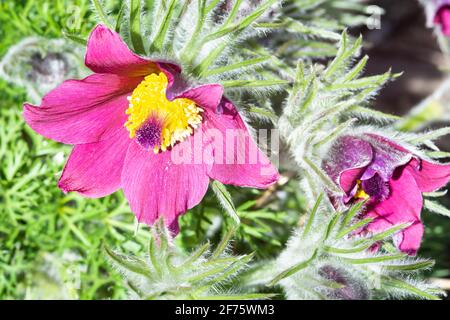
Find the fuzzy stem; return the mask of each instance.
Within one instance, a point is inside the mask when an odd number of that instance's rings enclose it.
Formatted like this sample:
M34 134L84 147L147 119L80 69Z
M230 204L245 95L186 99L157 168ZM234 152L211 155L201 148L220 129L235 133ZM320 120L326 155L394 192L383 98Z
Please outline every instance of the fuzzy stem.
M158 30L157 35L153 41L150 47L150 52L161 52L163 48L167 33L168 32L171 21L171 19L175 11L175 9L177 1L175 0L171 0L167 9L165 13L165 15Z
M186 45L181 54L182 60L190 62L193 60L194 56L194 48L196 45L199 37L204 25L206 16L206 0L198 0L198 16L196 25L191 37L189 41Z

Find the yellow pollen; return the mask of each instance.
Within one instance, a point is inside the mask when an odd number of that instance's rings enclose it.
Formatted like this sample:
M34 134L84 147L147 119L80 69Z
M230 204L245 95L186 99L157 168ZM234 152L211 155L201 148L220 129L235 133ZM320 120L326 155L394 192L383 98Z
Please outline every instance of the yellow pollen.
M370 198L370 196L364 191L362 187L362 183L361 180L358 180L357 182L358 188L357 186L357 190L354 196L355 199L361 199L365 200Z
M165 74L161 73L148 75L136 88L128 99L129 101L129 106L125 113L128 115L128 120L124 125L130 133L130 138L135 138L138 130L149 120L155 120L161 124L161 140L160 145L154 146L154 152L166 151L168 147L173 147L176 143L184 141L188 137L193 134L194 130L201 124L202 120L201 112L204 110L199 108L194 102L188 99L182 98L169 101L166 96L166 91L168 84L168 80Z

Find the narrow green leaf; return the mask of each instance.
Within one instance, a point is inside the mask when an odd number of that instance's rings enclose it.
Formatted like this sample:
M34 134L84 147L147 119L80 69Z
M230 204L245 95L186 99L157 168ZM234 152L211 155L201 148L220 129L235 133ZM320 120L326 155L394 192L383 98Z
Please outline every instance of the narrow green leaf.
M310 27L300 22L300 21L289 18L284 17L281 22L266 22L256 23L255 26L256 28L273 29L280 29L284 32L290 32L299 34L303 37L307 36L310 38L320 38L333 41L338 41L342 39L342 36L338 33L328 30L324 28L320 28L316 26Z
M126 3L124 0L121 4L119 11L117 15L115 30L118 33L120 33L121 28L124 15L125 7L126 7Z
M269 56L262 56L264 57L259 57L240 62L234 64L228 65L205 71L202 75L202 76L206 77L225 73L247 68L256 65L260 64L272 58Z
M197 75L200 75L204 73L217 59L222 53L226 47L227 47L228 43L227 41L223 41L214 48L204 59L193 68L192 72ZM186 49L182 50L187 53L185 54L189 56L189 52L193 49L188 48L186 45ZM194 39L190 42L193 43Z
M207 36L205 38L203 42L206 43L210 41L215 40L229 34L234 33L239 33L247 28L249 25L255 21L271 7L277 0L268 0L256 10L255 10L249 15L245 18L238 22L230 26L226 26L218 31Z
M372 117L376 119L381 119L391 121L396 121L400 119L401 119L401 117L394 115L388 114L369 108L358 106L356 106L351 109L352 112L363 114Z
M232 218L236 226L240 224L240 219L233 202L231 196L226 188L223 184L216 180L214 180L211 184L212 189L217 198L227 214Z
M213 260L218 258L224 251L228 245L230 241L231 237L232 238L236 231L236 228L234 227L232 228L230 228L224 236L221 241L217 246L213 253L211 255L210 260Z
M408 291L413 294L420 297L431 300L441 300L436 296L434 295L424 291L412 285L411 284L401 280L386 276L383 276L382 279L384 285Z
M433 192L427 192L423 193L423 196L426 197L437 198L445 196L448 192L447 188L446 190Z
M344 64L361 48L362 39L361 35L355 42L351 48L347 50L347 46L348 38L346 31L344 31L342 35L342 39L340 44L340 48L338 54L335 59L331 62L329 66L326 70L324 74L324 78L329 78L333 75L340 69L345 68Z
M66 31L62 31L64 37L75 42L84 46L88 45L87 44L87 39L83 38L78 35L73 34Z
M342 132L346 131L348 129L355 123L356 119L352 118L343 123L342 123L335 128L323 139L314 144L314 148L315 146L316 148L328 143L328 142L332 141L342 134Z
M422 134L418 137L411 139L409 142L416 144L424 143L425 142L429 140L434 140L446 135L450 134L450 127L445 127L443 128L442 128L425 133Z
M349 110L357 103L354 99L350 99L339 103L331 107L327 108L320 112L312 118L312 121L309 121L308 130L313 131L321 127L325 123L332 120L332 119Z
M169 234L163 218L159 218L155 224L153 230L156 232L155 239L158 239L160 243L159 246L159 251L162 252L166 251L169 245L170 240L170 236Z
M149 247L149 254L150 260L154 269L156 273L160 276L162 275L162 271L158 255L157 256L157 252L158 248L154 239L154 237L152 237L150 238Z
M156 36L151 45L151 49L149 50L153 51L160 52L163 48L169 28L171 23L171 19L175 11L176 6L177 2L176 0L171 0L163 18L161 22L161 24L156 35Z
M152 277L151 273L149 270L149 268L145 262L136 258L131 259L129 258L116 253L110 249L106 246L103 246L104 249L107 255L114 261L121 266L130 271L144 276L150 278Z
M368 61L369 57L366 55L360 60L356 66L352 68L348 74L343 78L342 82L348 82L354 79L360 74L362 73Z
M144 292L142 292L138 286L130 280L127 280L127 284L132 291L141 298L145 297L144 296Z
M181 269L183 269L191 265L196 261L203 255L205 254L210 247L210 243L208 242L201 246L192 253L178 268Z
M304 88L305 82L304 80L305 76L304 64L302 60L299 60L297 64L295 75L295 79L292 91L291 92L288 99L288 107L291 109L295 106L293 105L297 99L299 94L300 93L302 88Z
M266 285L269 286L273 286L283 279L291 276L303 269L307 267L312 261L314 261L317 256L319 250L315 250L312 256L307 260L299 263L295 265L280 273L272 280Z
M201 290L207 289L215 285L224 281L231 277L248 264L254 257L254 253L240 257L231 264L225 268L220 272L215 272L209 273L210 279L206 282L204 284L200 289ZM205 276L200 276L196 279L200 280L204 280Z
M266 87L275 86L286 85L290 83L290 81L278 79L274 79L272 80L235 80L223 81L222 83L223 87L228 88L249 88Z
M198 15L196 24L193 32L189 40L186 44L182 51L181 56L184 61L193 61L196 57L201 48L201 44L199 47L198 44L200 35L203 29L204 24L206 20L207 9L206 6L206 0L197 0L197 8ZM210 64L199 70L203 72L208 69ZM196 72L198 67L193 68L193 72ZM200 72L197 73L199 76ZM218 48L216 46L216 51ZM210 53L208 56L212 55Z
M370 248L373 244L373 242L367 244L351 248L341 248L331 247L329 246L325 247L325 250L330 253L335 254L352 254L361 252L365 251Z
M78 239L84 244L89 247L91 246L91 244L86 234L82 231L73 223L69 217L65 216L62 216L69 227L69 228ZM17 183L13 188L8 191L11 192L16 192L11 190L15 189L14 188L18 188L19 184Z
M332 180L328 176L325 172L316 166L314 162L309 159L308 157L304 157L303 160L316 174L328 190L341 194L342 192Z
M390 264L384 265L384 268L394 271L414 271L432 268L434 266L435 262L431 260L424 260L426 261L422 261L411 263L397 264L399 265Z
M219 281L215 281L224 276L225 278L232 274L237 270L241 268L247 263L249 262L249 258L251 259L250 255L242 256L237 259L233 259L232 263L229 265L220 265L217 267L208 270L204 272L200 273L188 278L188 282L193 283L191 282L203 281L207 279L202 287L196 290L203 290L209 287L213 284L221 282Z
M371 217L369 217L357 222L351 226L342 230L336 235L336 239L338 239L342 238L346 235L350 234L350 233L359 229L367 225L375 219Z
M450 210L436 202L429 200L425 199L427 200L424 200L424 206L431 211L439 214L450 218Z
M333 83L326 88L331 91L342 90L361 90L365 88L372 88L377 89L391 78L391 74L389 72L384 74L366 77L350 81L343 83Z
M341 217L341 213L340 212L336 212L328 224L326 230L323 241L324 243L329 238L338 222Z
M241 4L243 0L235 0L235 1L231 9L225 22L224 23L222 28L223 28L230 25L232 23L233 23L235 18L239 11Z
M191 60L199 50L206 42L223 37L225 34L228 37L223 39L220 43L216 45L215 49L210 52L198 65L194 67L192 71L194 74L201 75L211 66L222 53L227 46L240 35L240 33L244 30L255 20L267 10L276 0L268 0L251 14L241 21L229 27L226 27L211 35L206 36L196 50L193 50L194 45L202 27L205 19L200 20L194 32L191 40L183 50L183 55L187 57L187 60Z
M405 224L400 224L390 228L382 232L374 234L370 239L371 239L374 241L379 241L384 240L394 235L400 231L403 230L411 225L411 223L403 223Z
M251 108L250 106L249 112L257 114L270 119L272 122L276 123L278 120L279 119L277 115L273 112L269 110L263 108L252 106Z
M307 222L304 228L302 236L304 238L308 235L309 231L310 231L314 221L316 214L321 203L324 195L325 194L321 193L315 203L313 209L312 209Z
M130 35L132 44L134 49L136 53L141 54L145 53L144 43L141 34L141 0L130 0Z
M310 105L311 105L315 98L318 90L318 86L314 72L313 74L312 72L308 79L308 83L304 97L300 103L299 112L301 114L307 110Z
M102 5L99 0L92 0L93 3L96 11L102 23L110 29L112 29L112 27L104 10L103 9Z
M450 158L450 152L436 151L430 151L432 152L427 152L427 155L431 158L437 159Z
M212 10L216 8L217 4L222 0L212 0L210 4L206 7L206 14L207 14L212 11Z
M367 258L354 258L356 259L348 258L341 258L343 259L347 262L351 264L358 264L356 265L363 264L369 264L380 263L388 261L396 260L401 259L407 256L406 254L398 253L400 254L386 255L379 256Z

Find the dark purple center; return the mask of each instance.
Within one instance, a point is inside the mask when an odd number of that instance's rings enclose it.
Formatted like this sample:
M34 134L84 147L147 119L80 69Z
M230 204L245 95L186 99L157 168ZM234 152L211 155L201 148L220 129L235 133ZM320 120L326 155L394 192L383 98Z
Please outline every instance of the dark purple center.
M388 198L390 193L389 184L382 179L377 173L373 177L367 180L362 181L362 187L364 191L365 192L371 197L376 199L380 201L385 200Z
M159 146L161 143L161 133L162 129L160 124L152 121L153 122L148 122L142 125L136 132L136 139L139 144L146 149L153 149L155 146Z

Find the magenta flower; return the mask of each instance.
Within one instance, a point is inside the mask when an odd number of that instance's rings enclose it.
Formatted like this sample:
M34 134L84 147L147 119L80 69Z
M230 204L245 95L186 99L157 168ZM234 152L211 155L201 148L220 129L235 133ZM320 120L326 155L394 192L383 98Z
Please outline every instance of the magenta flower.
M199 203L206 193L210 178L232 185L260 188L266 188L278 180L278 172L249 136L248 130L233 104L224 95L222 86L213 84L190 87L181 74L181 68L173 63L142 58L131 52L118 34L99 24L93 31L88 41L85 64L95 73L82 80L68 80L44 97L40 107L24 104L24 118L31 128L45 137L74 147L57 186L65 192L75 191L86 197L104 197L122 188L138 220L147 224L153 224L158 217L163 217L165 222L174 232L178 232L178 216ZM223 138L230 131L237 135L232 140ZM224 152L231 147L232 152Z
M440 27L444 35L450 37L450 0L429 0L425 2L426 13L427 13L428 26L431 27L434 25Z
M366 216L375 218L366 228L369 232L381 232L395 225L406 223L410 223L409 227L397 234L393 239L400 250L409 254L415 255L420 245L424 229L420 216L423 204L422 193L434 191L446 185L450 179L450 164L438 164L420 158L412 152L385 137L373 134L364 134L358 137L349 135L339 138L331 149L329 156L323 164L323 168L332 179L344 191L344 196L339 199L333 199L345 205L363 200L367 200Z
M435 15L434 20L434 24L441 26L442 31L445 35L450 37L450 1L443 1L443 2L438 8Z

